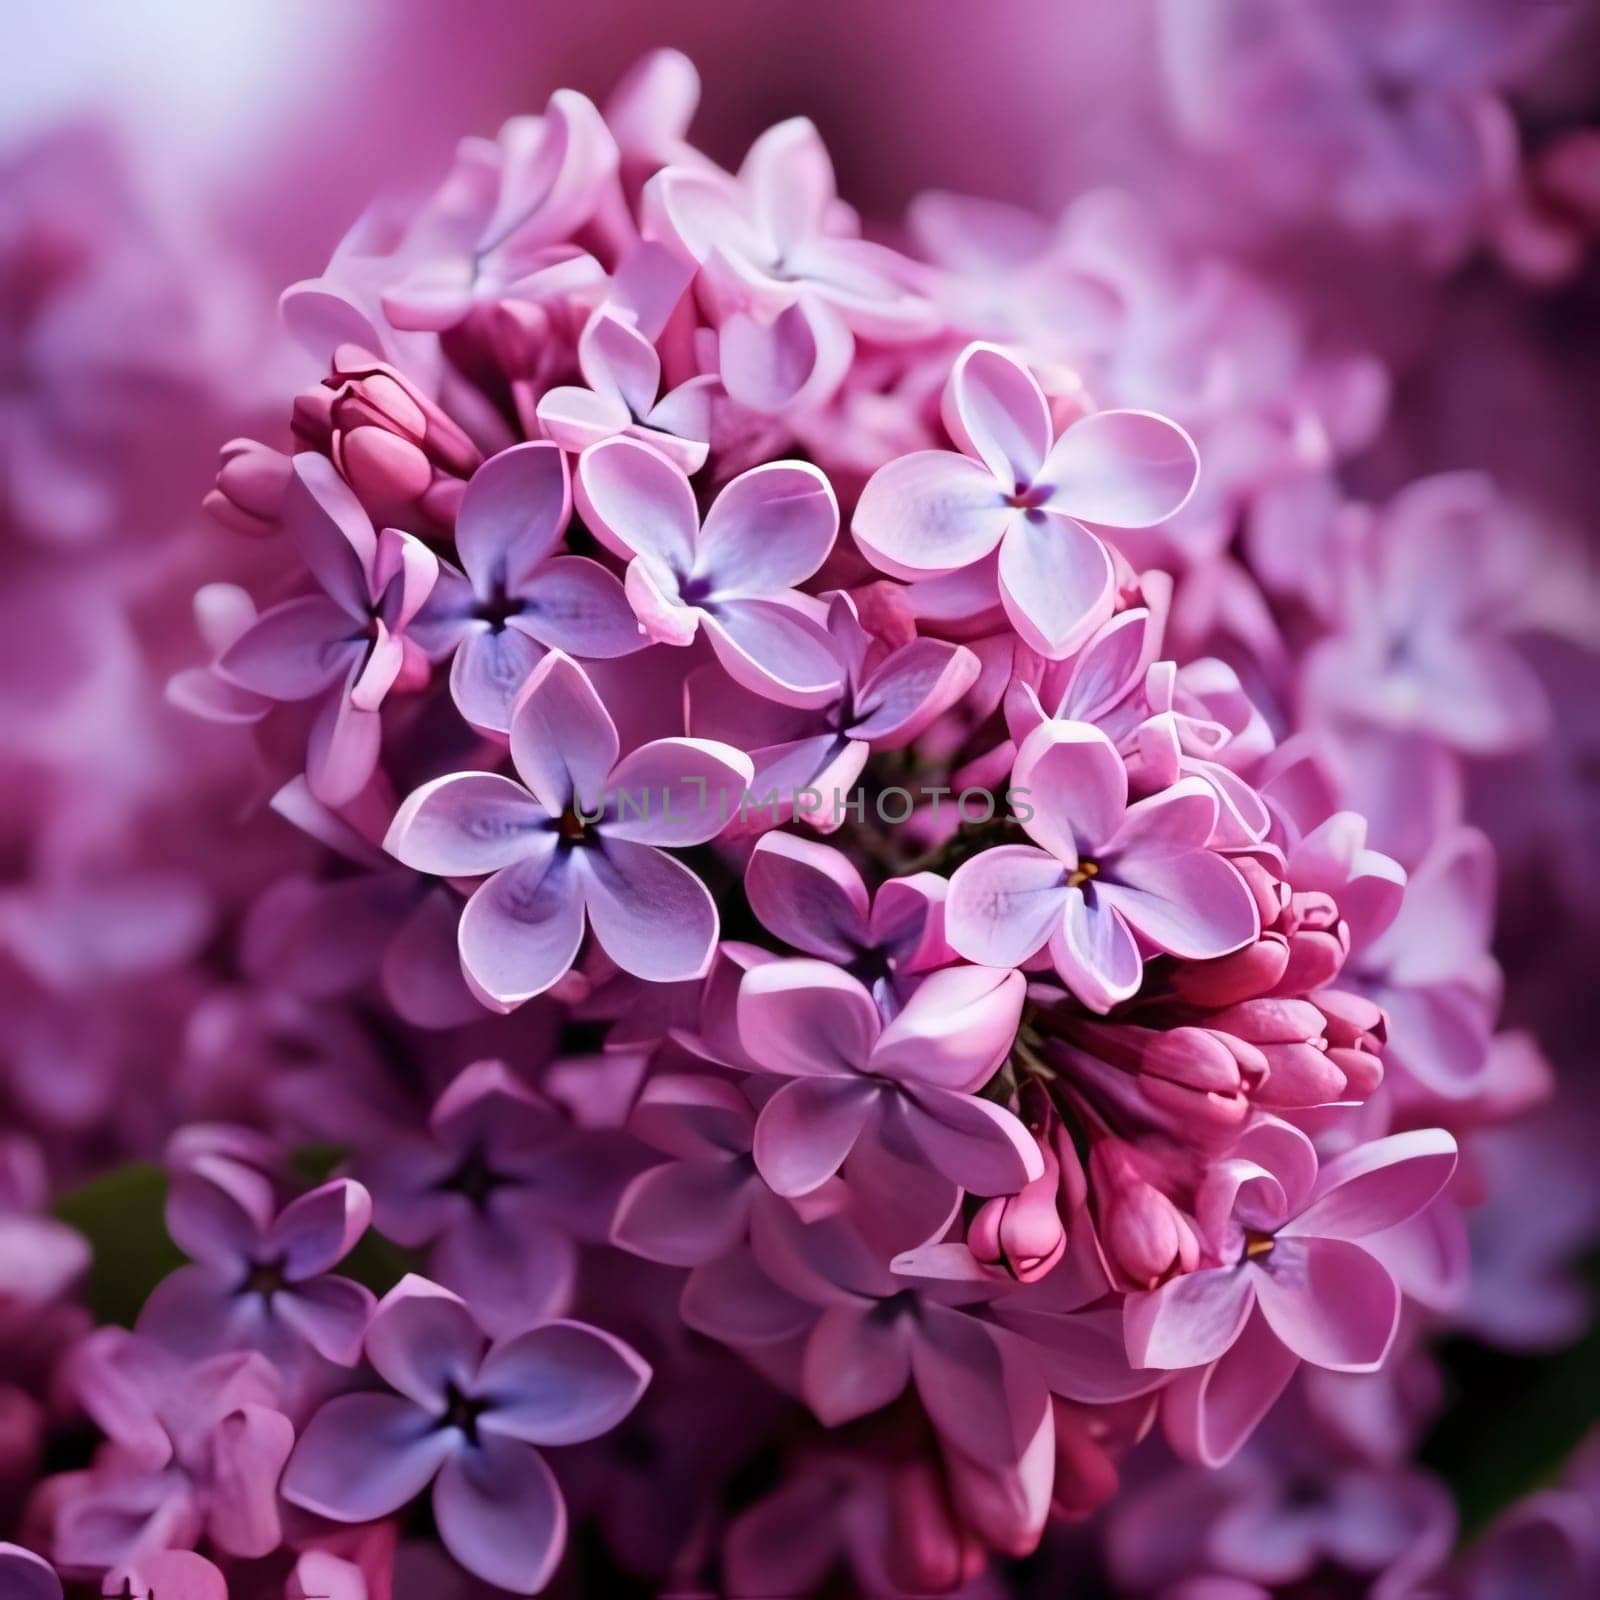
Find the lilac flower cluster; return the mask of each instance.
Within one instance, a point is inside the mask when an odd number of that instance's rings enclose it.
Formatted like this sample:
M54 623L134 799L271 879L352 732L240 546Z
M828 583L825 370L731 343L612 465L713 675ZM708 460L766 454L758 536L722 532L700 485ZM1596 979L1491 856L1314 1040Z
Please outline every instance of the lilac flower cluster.
M1538 1346L1576 1331L1566 1257L1594 1225L1584 1207L1546 1252L1519 1235L1532 1172L1561 1163L1540 1046L1501 1025L1495 842L1468 818L1468 777L1547 738L1557 718L1523 637L1572 638L1554 535L1483 473L1454 470L1358 494L1392 400L1382 361L1319 337L1293 297L1234 256L1201 252L1128 196L1084 195L1050 228L987 202L924 196L901 233L868 238L810 121L781 122L727 172L687 141L699 83L681 55L644 59L600 108L574 90L460 148L432 192L378 209L280 309L313 374L277 427L244 395L206 402L230 429L204 528L154 541L150 572L105 562L77 592L47 554L6 601L26 639L60 614L48 703L5 713L4 739L31 779L7 824L27 870L0 898L0 988L14 1021L0 1167L0 1496L25 1545L0 1545L0 1596L60 1600L63 1582L184 1600L537 1594L580 1558L593 1587L736 1596L1002 1594L1007 1560L1078 1562L1126 1596L1255 1600L1331 1572L1374 1595L1581 1594L1600 1569L1600 1477L1582 1460L1453 1566L1450 1497L1411 1457L1439 1387L1429 1345L1450 1328ZM1275 21L1204 125L1214 149L1276 114L1304 61L1320 68L1305 126L1341 179L1333 211L1438 228L1441 258L1479 239L1494 100L1428 77L1463 200L1428 165L1393 173L1335 51ZM50 1196L152 1155L169 1248L122 1318L89 1315L89 1223ZM8 484L6 539L85 537L96 479L36 451ZM65 291L45 222L0 243L34 298ZM137 663L171 702L156 737L110 692ZM192 583L207 660L176 659L171 597Z

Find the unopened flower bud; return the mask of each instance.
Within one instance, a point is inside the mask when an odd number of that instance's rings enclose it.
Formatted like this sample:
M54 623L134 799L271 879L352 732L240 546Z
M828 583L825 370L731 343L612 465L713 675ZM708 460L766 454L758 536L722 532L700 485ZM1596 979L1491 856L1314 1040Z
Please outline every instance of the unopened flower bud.
M295 400L293 422L295 435L310 447L327 453L377 523L405 522L420 512L429 522L449 526L464 483L482 459L480 452L458 425L399 372L351 344L337 349L330 376Z
M1345 1075L1327 1053L1321 1012L1311 1003L1295 999L1255 999L1218 1012L1212 1020L1217 1027L1251 1044L1262 1053L1268 1068L1264 1079L1256 1086L1253 1097L1257 1104L1279 1108L1295 1108L1327 1104L1340 1098L1345 1090Z
M1381 1008L1367 998L1345 991L1330 989L1318 992L1313 1001L1323 1018L1329 1058L1346 1077L1346 1098L1364 1099L1374 1093L1383 1080L1381 1053L1387 1030L1386 1018Z
M908 1461L893 1476L890 1491L889 1535L885 1557L889 1573L899 1590L919 1594L941 1594L957 1589L972 1580L986 1563L986 1551L959 1522L937 1468L927 1460Z
M1084 1408L1058 1399L1054 1400L1055 1466L1051 1504L1055 1514L1074 1521L1088 1516L1110 1501L1118 1486L1118 1472L1095 1414L1100 1408Z
M260 537L276 530L291 473L290 457L256 440L238 438L224 444L215 485L202 502L206 510L232 531Z
M1180 998L1191 1004L1207 1007L1224 1006L1272 992L1279 986L1289 965L1289 941L1279 932L1267 932L1253 943L1230 955L1207 961L1184 962L1177 965L1172 974L1173 988Z
M1058 1208L1061 1185L1060 1166L1048 1145L1040 1143L1044 1172L1015 1195L991 1197L977 1210L968 1229L968 1247L978 1260L1004 1268L1022 1283L1033 1282L1046 1274L1059 1262L1066 1249L1066 1235Z
M1101 1241L1110 1262L1131 1288L1150 1289L1178 1273L1194 1270L1199 1258L1199 1244L1191 1226L1171 1200L1141 1174L1133 1151L1120 1141L1106 1137L1095 1146L1090 1159L1091 1182L1099 1211Z
M1320 891L1295 893L1280 923L1280 930L1287 935L1289 946L1288 965L1280 981L1281 991L1292 994L1306 994L1325 986L1338 975L1348 954L1350 939L1349 931L1332 896Z
M1247 1086L1251 1080L1265 1074L1265 1064L1254 1051L1239 1048L1239 1043L1210 1028L1183 1026L1152 1035L1140 1055L1139 1090L1152 1104L1176 1114L1226 1126L1237 1125L1248 1112Z

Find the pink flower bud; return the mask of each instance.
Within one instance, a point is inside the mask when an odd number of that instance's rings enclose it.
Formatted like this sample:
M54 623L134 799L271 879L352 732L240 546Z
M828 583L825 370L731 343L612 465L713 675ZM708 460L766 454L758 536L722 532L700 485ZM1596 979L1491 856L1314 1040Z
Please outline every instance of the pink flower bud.
M420 510L430 521L447 525L464 483L481 461L481 453L458 425L399 372L350 344L336 350L332 371L322 384L298 396L294 404L293 429L298 439L329 456L377 522L404 522Z
M1256 901L1263 929L1275 927L1289 903L1289 890L1277 872L1257 855L1242 854L1230 857L1235 868L1244 879Z
M1058 1208L1061 1186L1060 1166L1048 1145L1040 1143L1045 1172L1015 1195L991 1197L978 1209L968 1229L968 1247L978 1260L1005 1268L1021 1283L1030 1283L1045 1275L1059 1262L1066 1249L1066 1235Z
M1329 989L1317 993L1314 1002L1324 1019L1324 1031L1330 1059L1346 1077L1346 1097L1354 1099L1365 1099L1376 1091L1383 1078L1381 1051L1387 1032L1386 1018L1381 1008L1366 998L1344 991Z
M889 1535L885 1557L889 1573L899 1590L919 1594L940 1594L956 1589L975 1578L986 1563L986 1551L959 1522L936 1468L926 1460L909 1461L895 1473L890 1486Z
M1064 1518L1077 1521L1090 1515L1111 1500L1119 1484L1116 1464L1107 1447L1106 1431L1098 1416L1102 1408L1081 1407L1058 1399L1053 1401L1055 1432L1055 1472L1052 1489L1052 1512Z
M215 487L204 497L204 508L232 531L254 536L266 535L276 530L291 472L290 457L255 440L239 438L224 444Z
M1296 893L1280 923L1280 930L1289 937L1289 962L1278 986L1282 992L1296 994L1309 993L1328 984L1338 975L1348 954L1350 939L1349 931L1332 897L1319 891Z
M1199 1118L1213 1125L1232 1126L1242 1121L1248 1111L1247 1085L1265 1074L1266 1066L1258 1054L1213 1029L1184 1026L1151 1035L1141 1054L1139 1084L1143 1096L1154 1105L1185 1118Z
M1258 1049L1267 1071L1252 1093L1256 1104L1278 1108L1293 1108L1326 1104L1341 1097L1345 1090L1345 1076L1327 1054L1321 1013L1309 1002L1293 999L1256 999L1225 1009L1212 1019L1215 1025Z
M1267 932L1255 942L1232 954L1214 960L1179 963L1172 975L1173 988L1180 998L1192 1004L1206 1007L1223 1006L1271 992L1279 986L1288 967L1290 954L1287 939L1279 932Z
M1194 1270L1199 1258L1199 1244L1193 1229L1172 1201L1140 1173L1135 1152L1121 1141L1107 1137L1094 1146L1090 1160L1090 1177L1099 1212L1101 1241L1110 1263L1132 1288L1150 1289L1179 1273Z

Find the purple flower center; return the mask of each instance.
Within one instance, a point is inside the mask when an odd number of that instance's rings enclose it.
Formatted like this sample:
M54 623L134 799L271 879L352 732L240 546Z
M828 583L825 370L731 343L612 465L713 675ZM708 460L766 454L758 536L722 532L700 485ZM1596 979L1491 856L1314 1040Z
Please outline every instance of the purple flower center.
M483 1210L492 1194L513 1181L492 1167L482 1149L470 1152L453 1172L438 1184L439 1189L464 1196L476 1210Z
M273 1295L288 1287L284 1269L284 1258L280 1256L271 1260L253 1264L240 1289L241 1294L258 1294L270 1300Z
M510 620L526 610L525 601L508 593L503 582L496 582L494 592L477 606L476 613L479 619L487 623L492 633L502 632Z
M469 1395L453 1384L447 1384L446 1389L446 1405L439 1422L440 1427L457 1429L473 1444L478 1444L478 1420L489 1407L489 1402Z
M1048 486L1036 485L1019 482L1007 499L1007 504L1016 509L1036 510L1048 499L1050 491Z
M1078 888L1098 877L1101 869L1099 863L1091 859L1080 859L1078 866L1069 875L1067 882L1069 888Z
M1271 1254L1275 1245L1274 1236L1247 1229L1244 1256L1244 1260L1260 1260Z

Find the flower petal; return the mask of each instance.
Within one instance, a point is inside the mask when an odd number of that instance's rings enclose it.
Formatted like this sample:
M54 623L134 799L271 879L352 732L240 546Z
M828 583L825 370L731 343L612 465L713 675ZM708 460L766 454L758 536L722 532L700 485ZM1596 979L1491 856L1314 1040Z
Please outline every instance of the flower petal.
M1039 475L1040 486L1049 488L1049 507L1065 516L1116 528L1142 528L1175 516L1192 495L1199 476L1199 457L1193 442L1179 425L1155 413L1133 410L1110 410L1087 415L1071 425L1054 445Z
M815 960L775 961L750 970L741 983L737 1004L739 1034L746 1048L765 1070L792 1077L833 1076L864 1069L882 1028L878 1010L867 990L851 975L831 965Z
M898 1110L910 1137L934 1169L970 1193L982 1195L1013 1195L1042 1174L1043 1166L1038 1144L1017 1117L1003 1107L976 1096L921 1086L905 1091Z
M909 578L955 572L983 559L998 546L1009 524L1018 517L986 467L952 451L921 451L897 458L876 471L861 492L851 526L859 547L872 563L892 575Z
M685 475L661 455L638 441L618 436L590 446L579 459L575 491L586 525L613 553L626 557L645 554L680 574L690 571L699 534L699 520L693 492Z
M503 735L508 732L513 707L546 651L525 632L513 626L497 629L475 626L464 635L451 661L450 686L455 705L474 728Z
M952 368L942 406L947 430L962 448L983 462L1003 492L1024 491L1035 482L1050 450L1054 431L1045 397L1030 371L1012 355L992 344L974 343L963 351Z
M870 906L867 890L856 867L837 850L793 834L771 831L760 838L745 868L745 893L757 917L776 938L811 955L845 964L854 959L869 942L868 921Z
M553 1473L537 1451L516 1441L488 1437L476 1448L451 1455L440 1472L433 1492L433 1509L441 1542L460 1565L481 1579L519 1594L533 1594L546 1587L565 1550L567 1522L565 1504Z
M325 1359L341 1366L354 1367L360 1358L364 1334L375 1306L375 1296L362 1285L343 1277L323 1276L274 1295L273 1310Z
M632 1411L650 1380L651 1368L631 1347L604 1331L574 1320L553 1320L495 1344L480 1367L476 1394L489 1405L479 1421L483 1431L537 1445L569 1445L591 1440L613 1429Z
M1169 1442L1182 1458L1209 1467L1221 1467L1237 1453L1286 1387L1298 1367L1300 1359L1277 1338L1259 1311L1250 1317L1232 1348L1219 1360L1206 1367L1183 1373L1166 1390L1163 1402L1163 1422Z
M1128 784L1126 768L1114 745L1101 731L1084 723L1044 723L1028 736L1017 753L1010 791L1019 820L1032 839L1069 867L1076 867L1080 856L1092 856L1113 837L1125 812ZM1015 799L1026 799L1027 809L1015 806Z
M528 859L545 862L556 848L549 817L520 784L494 773L449 774L421 786L403 802L390 825L383 845L390 854L415 871L443 877L477 877Z
M1179 1369L1203 1366L1220 1358L1241 1334L1254 1302L1254 1280L1248 1267L1230 1265L1184 1273L1152 1290L1129 1294L1124 1303L1124 1330L1129 1361L1135 1368Z
M643 648L647 641L636 621L621 581L599 563L583 557L559 556L544 563L538 572L518 586L524 607L510 620L507 631L521 631L549 647L586 659L613 659Z
M467 1306L456 1294L414 1274L408 1274L378 1305L367 1332L366 1357L382 1379L422 1411L444 1413L449 1387L469 1391L487 1341Z
M754 1157L762 1177L775 1192L789 1198L811 1193L835 1174L860 1135L877 1097L877 1090L868 1080L853 1077L796 1077L779 1089L762 1109L755 1128Z
M1062 863L1050 854L1028 845L991 847L962 864L952 876L945 909L945 931L952 948L971 961L997 967L1016 967L1047 943L1060 922L1071 892L1066 886Z
M492 876L472 895L462 913L458 931L458 946L464 975L482 1000L507 1010L547 990L571 969L582 940L585 926L583 892L570 859L552 849L539 857L519 862Z
M750 758L732 746L702 739L666 738L648 743L621 760L612 774L607 797L608 816L602 826L606 840L623 839L661 846L688 846L715 839L737 816L754 774Z
M587 815L597 812L604 795L606 781L617 759L619 744L616 727L589 678L577 664L560 651L552 651L537 665L511 715L510 752L518 775L553 818L577 803Z
M1021 974L995 966L955 966L927 974L882 1033L869 1060L870 1071L902 1082L964 1092L977 1088L991 1076L1010 1050L1021 1017L1026 987Z
M838 697L845 674L826 629L791 603L763 599L742 598L720 601L704 613L704 626L719 660L728 674L753 693L796 706L821 706Z
M425 1488L457 1445L452 1431L438 1427L434 1418L399 1396L379 1392L341 1395L325 1404L305 1427L280 1484L283 1497L297 1506L340 1522L365 1522L397 1512Z
M830 1429L872 1413L896 1399L904 1390L911 1376L909 1327L902 1317L883 1318L858 1305L839 1305L826 1308L807 1340L801 1375L801 1393L819 1420Z
M651 846L608 834L601 848L576 852L574 870L581 876L583 896L596 941L622 970L653 982L676 982L704 976L715 946L719 927L715 902L699 878L687 866Z
M285 601L261 614L221 655L215 669L232 684L281 702L309 699L340 681L362 649L355 624L339 607L323 595L311 595Z
M1078 649L1111 615L1115 601L1115 570L1106 544L1078 522L1039 509L1019 514L1007 526L999 548L999 593L1009 619L1025 643L1049 659L1063 659Z
M301 451L292 457L290 480L283 500L282 523L325 592L351 619L364 619L369 602L376 598L369 585L377 550L377 538L365 508L328 459L315 451Z
M1271 1251L1256 1264L1256 1295L1262 1313L1280 1340L1303 1359L1334 1371L1373 1372L1381 1365L1397 1330L1400 1312L1400 1291L1386 1268L1360 1246L1335 1238L1288 1238L1280 1234Z
M705 1161L675 1160L647 1171L631 1182L619 1201L611 1238L617 1246L653 1261L686 1268L719 1258L741 1241L746 1230L748 1211L747 1191L753 1180L747 1163L737 1158Z
M1102 1014L1138 991L1144 964L1131 930L1105 895L1094 896L1092 890L1070 892L1063 917L1050 942L1050 954L1063 981L1086 1006Z
M335 1179L295 1199L282 1211L264 1241L267 1252L281 1260L283 1273L290 1282L299 1282L328 1271L351 1250L372 1221L371 1199L363 1185L348 1179Z
M1358 1239L1398 1224L1419 1213L1437 1197L1456 1169L1457 1149L1455 1138L1443 1129L1429 1128L1400 1133L1362 1143L1328 1161L1320 1171L1311 1203L1280 1231L1289 1236Z
M892 653L862 684L855 695L856 720L849 728L850 737L871 742L876 750L900 749L924 731L931 721L955 704L977 679L981 670L978 657L965 647L942 640L918 638Z
M1034 1365L1009 1354L1011 1335L952 1308L929 1303L921 1308L920 1335L913 1346L912 1361L918 1392L934 1426L948 1443L972 1459L989 1466L1016 1466L1050 1407L1047 1389Z
M741 473L722 489L704 520L693 574L709 582L716 597L758 597L781 594L810 578L826 559L838 531L839 511L833 491L824 473L807 462L768 462Z

